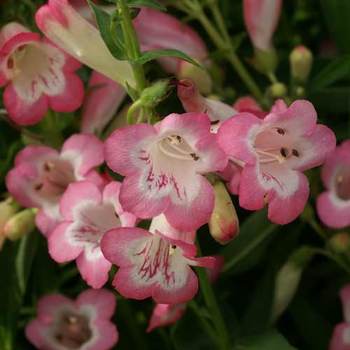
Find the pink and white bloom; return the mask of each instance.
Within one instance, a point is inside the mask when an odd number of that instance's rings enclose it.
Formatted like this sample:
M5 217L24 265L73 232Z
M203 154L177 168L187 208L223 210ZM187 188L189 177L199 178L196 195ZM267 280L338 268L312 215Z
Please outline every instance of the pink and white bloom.
M53 229L60 217L59 210L59 200L69 184L76 181L87 179L100 185L104 184L104 181L94 168L102 164L104 160L103 153L103 144L99 139L92 135L80 134L75 134L65 141L60 152L52 148L45 146L28 146L18 153L15 159L15 167L7 173L6 181L7 189L16 200L24 207L33 207L40 208L36 218L37 227L46 235Z
M102 38L98 29L86 19L74 8L69 4L68 0L49 0L47 4L38 9L36 16L36 22L41 31L53 42L58 46L81 62L124 86L128 83L131 87L135 85L134 78L130 64L126 61L120 61L114 58L109 51Z
M334 329L330 345L329 350L350 350L350 286L349 284L341 289L340 293L340 297L342 302L344 319L345 322L338 324Z
M209 64L208 54L208 50L204 42L198 34L189 26L183 23L173 16L169 14L156 10L148 8L142 8L139 14L133 22L143 51L159 49L176 49L185 53L205 66ZM179 78L193 78L203 92L210 92L212 83L211 79L207 72L185 61L176 58L168 57L158 59L158 61L167 72L174 74Z
M237 111L229 105L217 100L209 98L206 98L200 94L196 84L190 79L183 79L178 82L177 89L177 94L186 112L193 112L204 113L208 115L212 125L211 130L214 133L216 133L219 127L221 122L237 114Z
M119 335L116 327L110 320L115 311L116 305L116 299L113 293L103 289L97 290L88 289L82 292L75 301L68 298L60 294L53 294L42 297L39 301L37 309L37 317L26 326L25 333L27 338L37 349L54 350L72 349L83 350L111 350L118 341Z
M139 124L126 127L114 131L105 143L105 154L107 163L111 169L125 177L121 187L120 199L121 203L126 210L141 218L151 218L163 212L171 225L182 231L194 230L208 221L214 205L214 195L212 187L203 174L223 169L226 165L227 161L226 155L218 146L215 135L210 133L210 121L207 115L198 113L187 113L183 114L171 114L155 125Z
M93 71L89 81L89 91L85 99L83 106L81 130L85 133L101 133L106 125L108 124L115 114L126 95L125 89L119 84L100 73Z
M322 169L322 179L327 191L322 193L317 200L317 211L320 218L325 225L334 228L342 228L350 226L350 140L347 140L335 149L334 153L329 156Z
M3 27L0 32L0 87L5 87L3 102L10 118L15 122L21 125L30 125L39 122L44 116L49 108L59 112L71 112L79 108L82 103L84 92L83 83L75 72L80 66L78 62L53 45L47 40L42 38L38 33L31 32L23 26L15 22L11 22Z
M61 221L53 231L48 239L49 253L54 260L61 263L76 260L78 269L83 279L93 288L100 288L108 281L108 273L111 267L111 263L103 257L100 247L100 243L103 236L109 229L120 227L130 227L135 225L136 217L133 215L124 211L119 202L119 198L120 182L111 182L101 191L97 185L87 181L82 181L70 184L68 188L63 195L60 202Z
M150 318L148 327L146 332L150 332L157 328L168 326L176 323L184 314L186 310L186 303L182 303L178 304L156 304L153 310L152 314Z
M336 140L332 131L324 125L317 124L317 114L312 104L304 100L298 100L285 110L271 111L263 120L250 113L241 113L223 123L218 132L218 140L220 145L232 159L242 162L243 168L240 179L239 190L239 199L241 207L251 210L259 210L268 202L268 215L271 221L280 224L286 224L295 219L303 210L309 195L309 186L306 176L301 172L322 164L326 158L335 148Z
M122 296L139 300L152 297L156 303L167 304L174 304L183 303L193 298L198 291L198 279L190 266L200 266L207 267L215 265L215 259L210 257L195 258L197 248L194 244L171 238L168 232L164 230L164 223L161 219L151 225L150 232L140 228L119 228L108 231L103 237L101 243L102 251L107 260L120 267L114 278L113 285Z
M276 29L281 12L282 0L243 0L243 11L245 24L250 38L255 48L259 49L263 51L268 51L272 49L272 36Z

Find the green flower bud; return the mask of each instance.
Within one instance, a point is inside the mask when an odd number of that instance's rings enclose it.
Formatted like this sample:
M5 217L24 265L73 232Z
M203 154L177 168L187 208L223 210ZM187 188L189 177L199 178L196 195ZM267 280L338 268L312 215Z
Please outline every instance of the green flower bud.
M337 233L330 238L328 242L330 248L336 253L344 254L350 252L350 235L346 232L339 232L341 233Z
M287 94L287 89L286 85L280 82L276 82L270 86L270 93L273 98L281 98L286 96Z
M306 82L309 76L312 67L313 59L313 55L311 51L306 47L301 45L294 48L291 53L289 57L292 77L298 82L302 83Z
M7 238L13 241L17 240L33 231L35 228L35 217L38 209L31 208L27 208L17 213L9 219L6 223L4 227L4 233Z
M267 75L274 73L277 67L278 62L278 58L275 50L273 49L267 51L265 50L261 50L256 48L255 50L255 54L253 62L254 66L258 71Z

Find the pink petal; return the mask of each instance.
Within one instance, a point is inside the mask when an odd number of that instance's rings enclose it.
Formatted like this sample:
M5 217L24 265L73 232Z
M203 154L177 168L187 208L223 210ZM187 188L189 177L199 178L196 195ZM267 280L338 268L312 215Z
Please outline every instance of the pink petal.
M59 223L59 219L51 216L46 213L44 209L40 209L37 214L35 219L35 223L37 227L44 236L49 237L52 232L58 224Z
M350 348L349 336L350 332L350 325L347 323L341 323L336 326L333 332L330 345L328 350L349 350Z
M91 346L86 346L86 350L109 350L113 348L116 343L117 343L119 338L119 334L116 326L111 322L103 320L96 320L94 323L94 328L95 326L96 330L99 335L95 342L90 345Z
M45 160L50 158L54 158L58 157L58 152L54 149L46 146L30 145L28 146L27 146L23 149L16 155L15 162L15 166L17 166L25 162L33 163L37 165L41 162Z
M348 284L340 290L340 295L343 307L343 310L344 320L349 323L350 321L350 284Z
M73 301L66 297L60 294L52 294L50 295L46 295L40 299L37 308L38 319L43 322L46 323L50 323L54 320L54 316L58 309L62 307L63 306L69 306L73 309L74 305Z
M14 88L13 84L9 84L5 89L3 97L3 101L11 119L16 123L20 125L31 125L35 124L41 120L47 112L48 108L48 98L42 94L38 100L33 103L28 103L19 97Z
M77 299L76 302L80 307L85 306L93 306L97 314L97 318L107 320L111 318L114 314L116 307L117 300L115 295L111 292L105 289L94 290L92 289L87 289L80 294Z
M61 152L61 158L71 159L74 165L76 172L81 176L85 175L93 168L98 166L102 164L104 160L103 151L103 143L96 136L89 134L74 134L64 142Z
M102 203L102 195L98 187L93 183L86 181L81 181L79 182L71 183L66 190L62 197L60 201L60 210L62 215L65 220L74 220L74 216L76 209L80 205L85 202L93 202L97 204Z
M83 109L81 131L87 133L100 133L112 118L121 104L126 94L125 90L122 86L98 72L93 71L89 81L89 92L85 99Z
M58 112L72 112L78 109L82 104L84 96L84 88L83 83L79 77L74 73L65 73L65 86L62 93L58 95L49 96L49 104L52 109Z
M27 325L25 329L25 335L28 340L38 349L42 349L47 345L45 337L45 333L46 333L48 327L44 325L37 319L32 319Z

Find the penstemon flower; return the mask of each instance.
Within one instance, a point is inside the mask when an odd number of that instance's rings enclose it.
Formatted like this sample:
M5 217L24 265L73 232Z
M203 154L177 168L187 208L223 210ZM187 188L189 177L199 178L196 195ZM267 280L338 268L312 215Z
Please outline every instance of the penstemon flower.
M150 218L163 213L172 226L184 231L194 230L208 221L214 205L214 194L211 184L201 175L223 169L227 162L226 154L218 147L216 136L210 133L210 121L207 115L198 113L186 113L181 115L177 114L172 114L153 126L145 124L139 124L118 129L108 138L105 144L105 154L107 163L112 170L125 176L121 187L120 200L123 208L141 218Z
M119 84L105 76L99 73L94 71L91 75L88 86L89 86L89 90L83 104L81 131L85 133L101 133L104 128L113 117L126 95L125 89Z
M189 266L197 266L214 267L216 258L208 257L196 258L196 248L194 244L175 239L169 237L164 221L156 218L151 225L150 232L140 228L121 228L113 229L106 233L102 239L101 244L102 252L109 261L117 265L119 269L112 283L119 293L126 297L140 300L151 297L158 303L165 304L178 304L192 299L198 290L198 278Z
M40 37L38 33L30 32L27 28L13 21L2 28L0 34L0 86L6 86L3 97L3 101L10 118L15 122L21 125L28 125L37 123L43 118L49 108L59 112L71 112L79 108L82 103L84 92L83 83L75 72L80 66L78 62L53 45L47 40Z
M243 96L237 99L233 105L233 107L236 111L241 112L248 112L253 114L263 119L268 113L263 111L261 107L259 105L254 98L248 95L249 96Z
M101 288L107 281L111 263L104 258L100 248L100 242L103 236L108 230L122 226L130 227L135 225L136 217L129 213L123 211L118 199L119 195L120 183L116 182L111 182L104 188L103 192L93 183L86 181L71 183L63 195L60 202L60 210L62 219L50 236L48 241L50 254L53 259L58 262L65 262L76 260L77 266L84 280L93 288Z
M218 139L221 146L233 160L238 160L244 166L240 177L239 194L240 206L250 210L262 209L267 202L269 207L268 214L271 221L280 224L285 224L291 222L302 212L309 194L308 178L301 172L322 164L328 155L334 150L336 141L333 132L325 126L316 124L317 115L311 103L307 101L297 100L290 107L284 110L280 106L270 113L262 120L250 113L241 113L223 123L218 132Z
M208 115L210 119L211 123L211 132L216 133L219 127L221 122L237 114L237 111L229 105L217 100L209 98L206 98L200 94L196 84L192 80L188 79L183 79L178 82L177 90L177 94L186 112L191 112L204 113Z
M347 285L341 289L340 294L341 299L343 308L343 313L345 322L338 324L334 329L330 345L328 350L348 350L350 346L350 285Z
M333 154L329 156L322 169L322 176L323 182L328 191L321 193L317 200L317 211L320 218L325 225L334 228L342 228L350 225L350 140L347 140L337 147Z
M38 316L28 324L25 331L27 339L38 349L53 350L73 349L90 350L110 350L118 341L118 332L116 327L110 320L115 311L116 305L116 299L112 293L104 289L98 290L88 289L81 293L75 301L72 300L60 294L47 295L40 299L38 305Z
M178 304L156 304L152 312L148 325L147 332L150 332L157 328L166 326L171 325L177 322L184 314L186 310L186 303L180 303Z
M114 58L106 46L97 28L87 20L74 8L69 4L68 0L49 0L47 5L42 6L36 13L36 22L41 31L58 46L73 56L78 60L95 70L107 76L113 80L123 85L127 83L132 86L134 85L134 79L131 67L129 63L125 61L120 61Z
M93 135L75 134L66 140L63 145L60 153L54 149L46 146L28 146L18 153L15 159L15 167L7 174L6 181L7 189L20 204L26 207L35 207L40 208L36 218L37 227L45 234L49 234L56 224L60 216L58 205L61 196L65 191L68 185L73 182L85 179L89 179L97 184L102 185L105 180L93 169L102 164L104 160L103 155L103 143Z

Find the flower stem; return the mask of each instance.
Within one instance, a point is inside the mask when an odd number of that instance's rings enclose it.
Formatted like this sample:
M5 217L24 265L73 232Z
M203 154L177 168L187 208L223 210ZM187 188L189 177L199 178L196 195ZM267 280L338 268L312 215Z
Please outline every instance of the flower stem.
M129 57L136 83L136 89L140 95L141 93L147 85L147 83L144 71L142 64L135 62L141 55L140 47L136 33L132 23L130 12L125 0L116 0L116 4L120 14L122 20L121 24L128 56Z
M198 268L197 271L199 277L201 290L205 303L209 312L212 317L214 326L217 332L217 338L216 338L219 348L223 350L228 350L233 348L230 343L230 339L228 331L218 303L213 289L208 277L206 269L202 268ZM197 244L199 253L200 251L199 243Z

